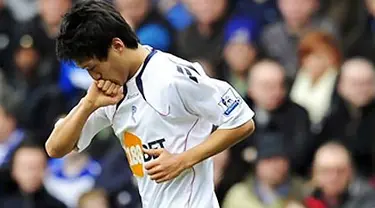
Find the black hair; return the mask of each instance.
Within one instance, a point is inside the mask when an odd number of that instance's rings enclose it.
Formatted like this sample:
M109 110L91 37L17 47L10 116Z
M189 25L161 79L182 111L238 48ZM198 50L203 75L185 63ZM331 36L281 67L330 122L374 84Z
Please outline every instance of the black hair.
M57 56L59 60L68 60L81 61L92 58L96 58L100 60L106 60L113 38L119 38L124 44L128 48L134 49L138 48L139 40L133 30L120 14L114 7L112 3L102 0L83 0L76 3L67 14L64 15L61 25L59 34L57 38L56 49Z

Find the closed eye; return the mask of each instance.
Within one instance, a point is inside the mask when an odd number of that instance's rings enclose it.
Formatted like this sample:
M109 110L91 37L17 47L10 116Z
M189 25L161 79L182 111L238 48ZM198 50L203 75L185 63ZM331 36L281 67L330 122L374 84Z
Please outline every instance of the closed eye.
M91 72L95 70L95 66L91 67L87 67L86 69L87 71L91 71Z

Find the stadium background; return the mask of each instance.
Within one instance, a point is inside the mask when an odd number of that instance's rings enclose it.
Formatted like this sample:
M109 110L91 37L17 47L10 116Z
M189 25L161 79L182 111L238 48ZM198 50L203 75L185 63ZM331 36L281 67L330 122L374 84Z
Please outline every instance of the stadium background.
M215 188L220 202L224 208L301 207L311 208L338 207L375 207L374 178L375 118L375 76L374 72L375 50L375 1L371 0L152 0L113 0L114 4L140 37L142 43L202 64L210 76L228 81L242 94L247 104L256 111L257 132L231 149L215 157ZM82 207L99 208L112 207L133 208L140 207L140 200L123 151L110 129L100 132L88 150L81 154L72 154L60 159L47 159L42 148L56 120L68 112L84 94L91 81L88 73L67 62L61 63L55 57L54 38L57 34L61 17L76 0L0 0L0 207Z

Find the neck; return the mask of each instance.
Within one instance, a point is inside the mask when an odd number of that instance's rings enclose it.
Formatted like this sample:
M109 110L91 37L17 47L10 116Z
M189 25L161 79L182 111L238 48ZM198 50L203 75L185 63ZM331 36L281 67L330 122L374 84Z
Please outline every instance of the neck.
M11 135L14 131L13 129L13 132L10 128L9 130L6 130L1 133L3 134L0 134L0 144L6 143Z
M336 206L338 205L340 200L339 201L339 197L335 196L330 196L326 195L325 194L324 199L328 205L329 204L331 206Z
M305 25L309 24L307 23L309 22L303 22L305 23L295 24L287 24L287 29L289 33L295 35L299 36L300 35L304 32L305 28Z
M71 176L75 176L81 173L82 169L86 166L89 159L87 156L81 155L77 157L67 158L65 162L63 167L64 169L64 173L68 176L73 177Z
M129 71L129 75L128 80L132 78L137 72L141 66L144 62L147 56L149 55L150 51L145 48L141 45L139 45L139 47L135 50L132 51L134 59L133 63L131 63Z
M198 25L197 25L199 33L203 36L208 37L212 34L212 27L211 29L210 25L206 24L198 23Z

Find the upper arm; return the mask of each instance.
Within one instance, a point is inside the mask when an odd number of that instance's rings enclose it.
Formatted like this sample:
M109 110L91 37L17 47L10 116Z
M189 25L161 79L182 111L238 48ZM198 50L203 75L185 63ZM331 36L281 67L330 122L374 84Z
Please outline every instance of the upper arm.
M77 151L80 152L87 148L91 142L94 136L98 133L103 129L111 125L111 122L106 114L105 109L106 108L99 108L94 112L90 115L83 128L79 139L76 145Z
M189 113L205 119L215 125L220 129L230 129L238 127L252 119L254 113L244 101L236 90L226 82L213 79L204 74L203 70L198 68L201 66L195 65L196 70L183 69L185 70L189 70L190 72L175 77L172 85L176 94L173 96L180 98L182 105Z

